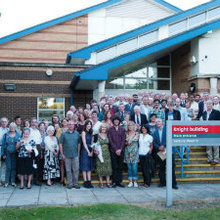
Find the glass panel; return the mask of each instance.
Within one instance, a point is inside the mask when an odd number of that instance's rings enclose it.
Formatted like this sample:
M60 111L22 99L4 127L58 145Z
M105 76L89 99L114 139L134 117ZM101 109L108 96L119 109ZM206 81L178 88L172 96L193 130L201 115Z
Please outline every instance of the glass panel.
M186 19L181 21L180 21L176 23L169 25L169 32L171 35L174 34L181 32L185 30L186 30L187 26L187 21Z
M137 38L133 39L132 39L117 45L117 56L122 55L120 54L124 54L137 49Z
M146 78L147 76L147 68L146 67L139 70L132 73L130 73L124 76L126 77L141 78Z
M139 37L139 47L142 47L148 45L153 42L154 42L158 40L158 31L152 31L154 32L150 32L146 34Z
M153 65L152 63L150 67L149 65L149 74L148 72L149 76L147 77L152 78L157 78L157 63L153 63Z
M209 11L208 12L208 17L210 20L213 19L220 17L220 7L218 7L213 9Z
M170 90L170 80L151 80L147 83L149 83L149 89L162 90Z
M170 64L170 56L169 55L164 57L163 57L157 60L157 65L162 65L169 66Z
M113 58L115 55L116 57L116 47L114 46L112 47L111 47L99 52L97 52L97 62L100 63Z
M124 83L123 78L110 78L112 79L108 79L106 82L106 89L123 89L124 87Z
M43 119L44 118L48 119L50 121L53 114L58 114L60 118L63 118L65 115L65 103L64 98L49 98L41 97L43 98L38 98L38 119L39 121Z
M197 15L189 18L189 26L195 26L200 24L204 22L205 22L205 13L203 13L198 15Z
M158 68L157 77L160 78L170 78L170 68Z
M125 88L128 89L138 89L136 90L143 89L147 89L147 79L145 78L138 78L140 79L132 78L126 78L125 81Z

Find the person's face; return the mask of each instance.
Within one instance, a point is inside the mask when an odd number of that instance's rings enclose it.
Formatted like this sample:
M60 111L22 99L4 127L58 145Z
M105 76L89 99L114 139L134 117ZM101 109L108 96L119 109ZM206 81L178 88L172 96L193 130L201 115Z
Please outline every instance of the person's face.
M186 102L185 106L187 107L185 108L190 108L191 104L190 102Z
M25 138L29 138L30 132L27 130L25 130L23 134L24 139Z
M153 101L154 100L150 99L149 98L148 105L152 106L153 102Z
M56 123L54 124L59 123L59 118L56 116L54 116L53 119L53 123Z
M113 123L116 127L117 126L119 125L119 120L117 119L115 119Z
M68 121L64 119L62 122L62 124L65 128L68 124Z
M133 99L134 98L130 97L128 99L129 104L132 104L133 103Z
M146 105L148 104L148 98L144 97L146 98L143 98L143 104Z
M48 134L49 136L53 136L55 131L51 129L49 131L48 129Z
M110 97L108 103L109 101L109 105L113 105L114 104L114 100L111 98Z
M111 114L109 111L107 114L107 118L110 119L112 115Z
M124 98L123 96L119 96L119 101L122 102L123 102Z
M156 120L156 116L153 116L150 118L151 122L155 122Z
M166 105L166 101L162 101L164 102L161 102L162 107L165 107Z
M194 101L194 96L190 95L189 99L191 103L192 102Z
M172 96L172 99L175 100L178 98L177 94L175 92Z
M76 111L76 110L75 106L71 106L70 109L73 113Z
M43 131L45 130L45 125L43 124L41 124L39 128L42 132Z
M1 121L1 127L6 128L8 124L8 121L4 119Z
M38 125L37 119L36 121L35 119L31 121L31 127L35 127L35 129Z
M99 106L95 105L93 106L93 110L98 111L98 107Z
M180 107L180 103L181 103L179 98L177 98L175 103L176 105L176 107Z
M106 133L107 129L106 127L102 127L101 132L102 133Z
M80 114L79 117L80 121L82 121L82 123L85 119L83 114Z
M14 126L10 126L9 129L10 132L15 132L16 128Z
M129 124L128 127L128 131L133 131L134 129L134 125L133 124Z
M162 121L160 120L156 120L156 124L158 128L161 128L162 126Z
M138 96L133 96L133 101L136 102L137 102L138 98Z
M184 100L185 99L185 95L186 94L182 93L181 92L180 99Z
M129 121L130 119L130 118L129 114L126 114L124 118L125 121Z
M122 112L124 111L124 105L119 105L119 111Z
M210 111L212 110L212 103L207 103L206 106L207 106L207 110Z
M219 98L218 97L215 97L214 96L213 101L215 105L219 104Z
M86 130L89 131L90 130L92 126L91 123L88 123L86 126Z
M173 105L169 105L168 107L170 112L174 111L173 110L174 105L173 107Z
M17 118L15 121L15 122L17 126L21 126L21 118Z
M134 108L134 112L137 116L138 114L139 116L140 112L139 108Z
M86 104L86 109L90 110L91 108L89 104Z
M97 120L97 115L98 114L94 113L92 115L92 120Z
M141 130L143 134L146 134L147 133L147 129L144 127L142 127Z
M74 122L73 121L69 121L68 124L68 129L71 131L75 130L74 129Z
M196 96L195 97L195 101L198 102L200 101L200 96L198 95Z
M154 102L154 107L157 108L159 107L159 102L157 101Z
M165 99L166 95L165 93L161 93L161 99Z
M106 104L104 107L104 110L107 112L109 109L109 105Z
M29 121L25 121L25 122L24 126L26 127L30 127L30 125Z
M209 97L209 95L208 94L204 94L203 97L204 100L207 101Z

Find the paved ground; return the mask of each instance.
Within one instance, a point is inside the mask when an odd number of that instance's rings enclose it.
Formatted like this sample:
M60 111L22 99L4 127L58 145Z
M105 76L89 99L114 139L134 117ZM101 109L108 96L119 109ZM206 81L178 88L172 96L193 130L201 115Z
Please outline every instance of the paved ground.
M53 205L73 205L86 204L109 203L125 203L129 204L138 203L147 203L159 201L165 201L166 197L166 188L159 188L155 185L152 185L150 188L146 189L142 187L136 188L118 188L120 187L110 189L106 188L102 189L96 187L93 189L86 189L82 187L79 189L67 189L57 184L57 185L50 187L44 185L40 187L36 186L33 186L32 189L26 189L20 190L19 187L15 188L9 186L8 188L0 187L0 207L34 206ZM184 184L179 186L179 190L173 190L173 199L177 201L191 200L212 199L220 199L220 184Z

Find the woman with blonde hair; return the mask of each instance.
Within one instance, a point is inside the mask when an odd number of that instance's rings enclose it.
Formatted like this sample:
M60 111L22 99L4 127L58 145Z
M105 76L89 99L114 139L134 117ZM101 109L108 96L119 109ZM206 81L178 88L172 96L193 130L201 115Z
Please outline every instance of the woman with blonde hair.
M133 121L129 121L127 125L126 141L125 152L124 162L127 164L128 168L128 178L130 182L129 181L128 187L133 187L131 186L138 187L137 181L138 177L138 165L139 159L138 148L139 134L140 133L136 132L136 126L134 122Z
M109 188L111 188L110 179L110 177L112 174L111 160L109 148L109 140L107 134L109 125L105 123L102 123L99 130L98 139L98 143L100 144L101 150L103 152L95 151L96 156L97 154L96 161L96 171L99 177L100 185L99 183L100 188L102 188L104 187L103 182L103 177L106 177L106 181L108 189ZM100 161L100 158L99 160L98 156L101 152L102 153L103 161Z

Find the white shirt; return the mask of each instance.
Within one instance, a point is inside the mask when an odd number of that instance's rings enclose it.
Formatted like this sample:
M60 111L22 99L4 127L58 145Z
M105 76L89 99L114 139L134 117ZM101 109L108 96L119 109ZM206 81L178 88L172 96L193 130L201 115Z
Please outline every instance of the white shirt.
M141 104L140 109L141 114L145 114L148 121L149 110L148 105L142 105Z
M147 134L144 137L142 133L141 132L139 139L139 155L145 155L149 152L150 148L150 145L153 141L153 137L151 135Z
M141 125L141 115L140 114L138 115L135 114L135 123ZM138 122L139 119L139 124ZM137 119L138 119L138 120L137 121Z
M39 145L40 143L41 145L42 139L42 138L39 130L37 129L30 128L30 139L35 141L35 143Z
M7 128L0 127L0 147L2 145L2 141L4 134L8 132L9 130L9 128L5 127ZM1 151L0 153L1 155Z
M99 132L100 127L102 123L100 121L96 121L98 122L94 125L93 124L92 130L93 128L93 135L100 133Z

